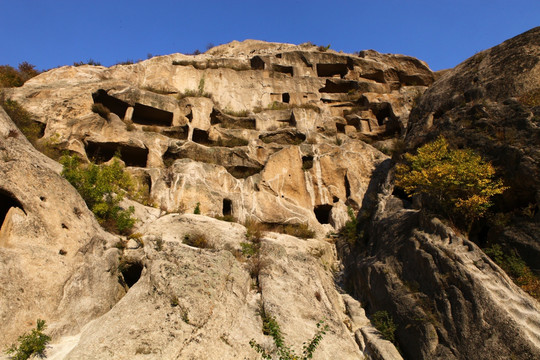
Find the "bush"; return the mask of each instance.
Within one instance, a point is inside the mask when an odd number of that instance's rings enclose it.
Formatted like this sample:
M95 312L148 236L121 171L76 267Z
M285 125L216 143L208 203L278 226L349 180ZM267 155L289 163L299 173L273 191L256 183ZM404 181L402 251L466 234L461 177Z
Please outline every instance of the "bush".
M373 314L371 320L373 325L381 334L383 338L392 342L395 343L395 332L397 328L391 316L385 311L378 311Z
M75 156L64 156L59 160L63 166L62 174L77 190L85 201L89 208L94 214L100 223L108 229L123 234L129 233L136 220L132 216L134 212L134 208L123 209L119 205L125 195L133 192L133 182L130 175L126 172L116 156L110 165L103 165L99 166L92 163L84 166L79 163L79 159Z
M187 235L187 233L184 237L183 243L187 245L199 248L210 249L214 248L213 244L209 241L207 239L204 234L198 233L194 233L196 234Z
M23 85L26 81L40 73L39 71L35 70L35 66L27 62L23 62L18 65L18 70L8 65L0 65L0 87L19 87Z
M31 331L31 333L25 333L18 338L18 344L13 344L6 352L12 360L24 360L28 359L32 356L45 357L46 346L52 338L42 332L46 329L45 320L38 319L37 322L36 328Z
M469 149L450 149L446 139L441 136L435 141L418 148L417 155L405 154L406 164L397 164L396 169L396 185L402 188L406 193L416 195L421 194L427 196L430 201L425 202L426 206L436 210L440 210L443 214L451 218L456 217L467 222L477 219L483 216L492 204L490 200L495 194L500 194L506 189L503 185L501 180L494 179L495 169L489 162L485 162L481 157Z
M42 129L41 124L31 119L31 114L22 107L17 101L11 100L4 100L3 96L0 96L0 103L8 115L13 121L15 124L27 138L34 147L37 147L37 140L41 137Z
M110 111L107 107L100 103L94 103L91 108L92 112L99 114L101 117L107 120L109 119Z
M200 215L201 213L200 207L200 203L198 202L197 201L196 206L194 210L194 214Z
M340 235L344 237L348 242L349 244L353 245L356 241L358 237L357 229L358 227L358 221L356 217L352 208L348 207L347 213L348 212L349 219L346 223L340 230Z
M276 350L271 352L267 351L263 346L259 344L252 338L249 343L252 348L263 357L263 359L271 360L273 352L278 354L280 360L302 360L311 359L320 342L328 329L328 325L324 325L324 321L317 322L317 329L318 329L312 339L304 343L301 357L289 346L285 345L285 340L279 325L274 317L267 315L263 310L261 315L263 322L263 334L269 335L273 338Z

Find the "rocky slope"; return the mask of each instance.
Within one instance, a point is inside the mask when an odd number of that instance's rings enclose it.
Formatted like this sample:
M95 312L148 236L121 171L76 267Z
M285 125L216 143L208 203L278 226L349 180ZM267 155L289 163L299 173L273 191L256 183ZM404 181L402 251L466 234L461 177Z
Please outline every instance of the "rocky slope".
M538 97L540 86L540 28L536 28L494 47L477 54L443 75L423 95L411 113L406 134L406 146L410 151L442 134L455 146L472 148L497 165L509 189L496 202L492 214L475 225L469 235L473 242L421 209L421 204L412 204L394 189L391 171L386 182L377 182L374 186L377 200L365 204L361 213L367 215L361 226L364 232L363 241L354 249L342 243L341 252L348 263L349 285L369 312L385 309L401 322L396 334L403 356L412 359L537 359L540 355L540 322L538 302L532 299L513 283L482 251L477 245L503 244L505 251L517 250L533 270L538 268L538 248L540 244L539 183L540 138Z
M476 61L468 60L436 81L425 63L411 57L364 51L354 55L319 50L316 46L269 43L251 40L221 45L195 57L179 54L158 57L132 65L62 67L39 75L18 88L4 89L4 96L20 103L44 129L40 142L104 164L116 153L147 192L144 204L126 201L136 207L138 235L132 240L103 231L74 189L58 175L62 167L33 149L2 110L0 117L1 178L0 239L0 314L6 330L0 335L0 348L10 344L39 317L47 320L54 343L48 351L50 359L134 358L181 359L258 359L249 342L251 338L271 349L272 340L263 334L263 317L272 316L279 322L287 343L297 349L315 333L319 319L330 327L315 353L314 359L436 359L503 358L533 359L540 355L540 314L538 304L515 285L475 244L393 194L392 161L384 152L400 146L396 138L405 136L410 149L428 140L452 122L451 113L475 115L479 99L503 113L517 107L505 98L536 89L527 79L539 72L533 60L520 60L523 53L538 60L538 29L485 52L485 90L469 91L461 88ZM246 255L246 220L259 221L271 229L310 227L312 240L269 231L257 236L260 247L256 254ZM365 314L386 310L397 322L396 347L376 331ZM348 222L348 206L359 214L361 240L353 245L327 237ZM499 87L509 83L495 66L505 56L528 76L507 75L515 81L506 96ZM534 131L536 107L519 108L526 128ZM189 247L184 240L202 234L212 245L206 248ZM517 194L524 185L497 206L524 206ZM521 158L526 170L534 169L536 158L528 153ZM518 151L539 151L523 141L513 147ZM443 130L457 141L459 128L450 126ZM109 108L110 114L91 111L95 104ZM223 216L234 217L238 224L214 219ZM534 233L537 219L525 221ZM464 94L464 102L444 102Z

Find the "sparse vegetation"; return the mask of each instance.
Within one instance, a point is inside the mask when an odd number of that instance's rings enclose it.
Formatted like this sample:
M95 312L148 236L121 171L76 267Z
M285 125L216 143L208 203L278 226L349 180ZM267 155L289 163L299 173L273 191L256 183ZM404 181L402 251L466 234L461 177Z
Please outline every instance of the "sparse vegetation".
M78 191L90 209L94 214L102 226L109 230L123 234L129 233L136 220L132 216L134 212L134 208L123 209L119 205L125 195L129 195L133 194L133 181L131 177L124 169L117 157L114 157L110 165L81 164L79 159L75 156L64 156L59 160L63 166L62 174Z
M177 95L177 99L180 100L187 97L201 97L212 98L212 95L204 90L205 86L205 78L206 77L202 76L199 82L198 88L197 90L191 89L187 89L183 92L182 92Z
M396 343L395 336L395 332L397 328L394 322L392 317L385 311L377 311L371 316L371 321L373 325L381 334L383 338L390 341L395 344Z
M356 241L358 237L358 221L356 217L352 208L348 207L347 211L349 219L346 223L340 230L340 235L344 237L348 242L349 244L353 245Z
M101 66L101 63L90 58L85 63L84 61L74 62L73 65L74 66L76 67L86 65L97 66Z
M330 49L331 45L332 44L329 44L325 46L321 45L320 44L317 48L317 50L321 52L325 52Z
M328 329L328 325L325 325L323 320L317 323L317 330L312 339L303 343L302 354L298 355L290 346L286 345L284 336L275 318L269 315L262 308L261 315L263 322L263 334L271 336L274 342L275 348L273 351L269 351L253 339L250 340L249 344L255 351L261 355L263 359L269 360L273 359L273 354L276 354L280 360L302 360L311 359L315 351L319 345L323 337Z
M199 248L206 249L213 249L214 247L212 243L208 240L204 234L200 233L195 233L193 234L187 234L184 236L183 243L187 245Z
M532 107L540 106L540 88L527 92L517 99L523 104Z
M540 301L540 277L533 272L515 250L508 247L504 247L499 244L493 244L483 251L489 256L511 277L513 281L531 296Z
M9 65L0 65L0 88L5 87L19 87L23 85L26 81L33 77L37 76L40 72L35 69L35 65L30 64L27 62L23 62L18 65L18 69L13 68Z
M42 130L42 125L31 118L31 114L27 111L16 101L7 99L6 101L1 93L0 96L0 103L8 115L13 121L15 124L27 138L34 147L39 148L38 140L41 136Z
M46 346L51 340L50 336L43 333L46 328L45 320L38 319L36 326L30 333L26 333L20 336L17 344L13 344L8 348L6 352L11 360L25 360L35 356L42 358L46 356L45 354Z
M200 215L201 214L200 207L200 203L198 202L197 201L196 206L194 210L194 214Z
M404 156L406 163L396 165L396 185L401 188L407 193L413 195L422 194L431 200L425 202L425 206L446 216L452 220L468 224L484 215L491 205L491 198L495 195L500 194L506 189L503 185L501 180L495 180L495 168L470 149L450 149L449 145L445 138L441 136L435 141L418 148L417 155L405 154Z
M107 107L100 103L96 103L91 106L92 113L93 112L99 114L101 117L109 121L110 111Z

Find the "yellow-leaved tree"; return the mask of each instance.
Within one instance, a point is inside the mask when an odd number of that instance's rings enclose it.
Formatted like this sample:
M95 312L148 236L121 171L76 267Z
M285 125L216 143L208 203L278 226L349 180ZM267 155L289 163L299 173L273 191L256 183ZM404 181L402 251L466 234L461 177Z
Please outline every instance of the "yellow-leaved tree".
M495 169L490 162L484 161L481 156L469 149L451 149L446 139L441 135L436 141L424 145L418 149L416 155L405 154L405 163L396 165L396 185L411 195L422 194L426 200L423 205L435 210L441 211L447 216L454 220L461 220L468 223L483 216L492 204L491 199L495 194L500 194L506 189L501 180L495 178Z

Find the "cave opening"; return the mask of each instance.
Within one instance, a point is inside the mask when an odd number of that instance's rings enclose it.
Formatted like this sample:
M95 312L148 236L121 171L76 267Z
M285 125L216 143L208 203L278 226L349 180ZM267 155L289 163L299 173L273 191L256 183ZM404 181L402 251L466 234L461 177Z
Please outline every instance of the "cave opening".
M390 104L386 103L381 103L383 104L378 104L378 106L373 106L371 109L375 116L376 116L379 127L380 126L384 125L385 123L391 120L395 120L397 118L396 117L393 112Z
M149 106L138 103L135 103L132 119L133 122L143 125L171 126L173 119L173 113L171 112L159 109Z
M327 79L324 87L318 90L321 93L350 93L358 88L358 84L356 81L338 80L337 79L333 81L329 79Z
M346 198L349 198L351 194L351 190L349 180L348 182L348 178L346 175L344 179L345 184Z
M258 167L236 166L229 166L225 168L232 176L238 179L244 179L249 177L258 173L263 169Z
M9 210L13 207L17 207L24 211L24 209L20 202L10 193L0 188L0 230L4 223L5 218Z
M223 211L222 209L223 216L228 216L232 215L232 211L233 207L232 201L230 199L224 198L223 201Z
M142 271L143 267L142 263L138 262L122 262L120 265L122 275L126 285L130 288L137 283L141 276Z
M317 75L320 77L333 77L339 75L342 79L348 72L348 68L347 64L318 64L316 65Z
M282 73L293 76L293 67L291 66L286 66L275 64L273 64L272 68L274 71Z
M308 170L312 168L313 166L313 156L303 156L302 159L302 166L303 170Z
M189 129L188 125L183 125L185 126L176 126L164 129L162 132L163 135L180 140L187 140L189 131Z
M282 96L282 102L285 103L289 103L290 101L290 94L288 93L283 93Z
M203 145L210 145L211 143L208 132L200 129L193 129L192 141Z
M326 204L322 205L319 205L315 206L314 211L316 217L320 224L329 224L330 222L330 214L332 209L332 205Z
M108 95L106 90L100 89L91 95L95 104L99 103L103 105L109 109L113 113L117 115L120 119L124 119L127 110L130 106L129 104L112 96Z
M264 70L265 66L265 64L261 57L259 56L254 56L250 61L251 69L254 70Z
M97 163L103 163L112 159L116 154L120 154L120 158L127 166L140 167L145 167L147 162L148 153L148 149L110 142L96 142L88 141L85 147L88 158Z

